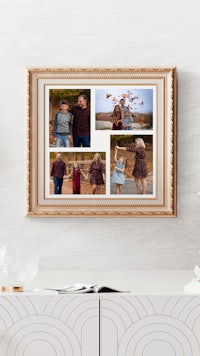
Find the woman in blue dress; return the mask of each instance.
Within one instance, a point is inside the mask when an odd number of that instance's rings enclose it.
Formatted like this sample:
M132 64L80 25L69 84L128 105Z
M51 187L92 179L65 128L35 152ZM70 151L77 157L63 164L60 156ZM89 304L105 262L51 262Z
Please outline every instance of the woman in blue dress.
M111 182L116 184L116 194L122 194L122 187L125 182L124 168L125 170L124 160L123 156L118 159L117 158L117 149L115 149L115 154L114 158L115 164L114 170L112 176Z

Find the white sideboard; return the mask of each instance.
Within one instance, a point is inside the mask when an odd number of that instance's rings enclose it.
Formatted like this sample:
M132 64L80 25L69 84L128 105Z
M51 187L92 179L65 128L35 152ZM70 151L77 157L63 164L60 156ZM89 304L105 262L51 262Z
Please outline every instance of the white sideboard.
M0 299L0 356L34 356L38 355L45 356L200 356L200 295L142 295L130 293L118 294L114 293L94 294L74 294L66 295L31 293L10 294L1 292Z
M100 296L100 356L182 356L200 356L200 296L174 295L144 296L146 295L121 295L105 294Z
M0 356L200 356L200 294L190 294L184 293L184 286L193 278L193 271L162 271L112 271L104 273L77 271L70 273L66 271L40 271L30 289L65 285L67 280L68 285L80 280L90 283L107 285L118 289L132 291L128 293L81 294L60 295L42 290L35 292L27 292L16 294L0 293Z
M39 295L23 293L19 295L0 294L0 356L95 356L99 356L99 296L94 294L86 295Z

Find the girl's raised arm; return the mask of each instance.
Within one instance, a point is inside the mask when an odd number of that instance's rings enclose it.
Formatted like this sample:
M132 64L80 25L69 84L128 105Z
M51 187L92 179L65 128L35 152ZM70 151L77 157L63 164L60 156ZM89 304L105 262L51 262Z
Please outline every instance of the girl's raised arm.
M121 150L126 150L126 147L121 147L117 146L114 148Z
M114 161L117 162L118 161L117 158L117 148L115 148L115 150Z

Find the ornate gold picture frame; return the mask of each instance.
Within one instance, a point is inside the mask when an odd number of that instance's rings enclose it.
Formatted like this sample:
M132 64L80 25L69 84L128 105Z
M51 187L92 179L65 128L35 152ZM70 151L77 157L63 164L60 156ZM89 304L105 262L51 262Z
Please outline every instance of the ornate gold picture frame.
M28 172L27 217L176 217L176 68L28 68Z

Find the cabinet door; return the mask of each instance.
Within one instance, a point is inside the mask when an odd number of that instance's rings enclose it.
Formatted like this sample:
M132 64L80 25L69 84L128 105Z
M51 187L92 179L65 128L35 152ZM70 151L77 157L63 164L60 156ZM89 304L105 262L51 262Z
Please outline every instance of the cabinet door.
M0 356L34 356L38 355L43 356L99 356L99 301L97 295L64 295L22 296L0 296Z
M100 297L100 356L191 356L200 356L200 296L136 296L124 294L112 295L107 294Z

